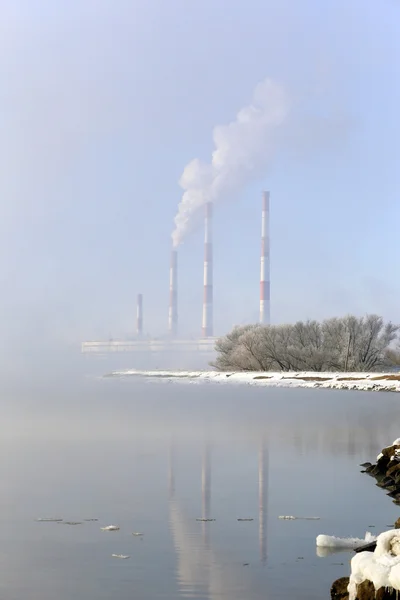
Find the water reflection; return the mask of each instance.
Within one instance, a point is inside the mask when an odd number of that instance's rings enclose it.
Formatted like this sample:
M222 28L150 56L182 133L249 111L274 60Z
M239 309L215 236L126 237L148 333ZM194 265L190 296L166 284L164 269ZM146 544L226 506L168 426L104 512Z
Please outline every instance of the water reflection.
M351 559L354 554L354 551L345 548L325 547L320 547L316 546L316 555L320 558L326 558L333 555L338 554L346 554L349 556L349 560Z
M265 597L265 581L263 594L257 589L256 580L246 570L247 563L238 564L217 547L213 540L213 521L198 523L195 518L187 515L180 501L175 485L175 447L171 443L169 453L169 525L177 560L177 582L181 598L207 598L207 600L214 600L227 597L231 600L242 600L246 596L253 599ZM256 462L258 457L258 515L259 525L255 532L256 537L258 532L259 555L261 564L267 563L268 471L268 442L263 438L254 452ZM211 500L211 480L212 459L211 444L205 443L202 451L201 474L201 519L212 519Z
M171 436L182 442L202 441L205 436L212 442L234 441L238 443L253 442L265 436L273 444L285 444L293 449L298 456L308 456L317 452L337 456L372 457L397 434L397 426L400 416L400 404L396 394L324 390L246 388L229 386L163 384L151 385L139 385L132 381L103 380L85 382L85 390L57 391L57 395L34 398L4 398L4 413L0 428L2 440L16 440L25 441L46 439L49 443L53 441L128 441L134 439L145 442L157 439L167 441ZM379 420L375 417L379 409Z
M211 518L211 463L210 444L206 443L203 451L202 460L201 485L202 497L202 519L206 520ZM207 522L203 521L202 526L204 543L208 544L209 527Z
M173 442L171 442L169 446L169 459L168 466L169 464L168 473L168 486L169 496L170 500L174 495L175 491L175 484L174 463L175 447Z
M29 595L32 600L68 599L73 595L90 600L106 600L113 595L130 600L135 593L144 600L176 600L179 596L212 600L260 600L269 597L275 600L318 600L329 595L331 579L347 573L335 564L348 559L316 557L315 539L318 534L363 537L371 523L377 531L396 518L396 508L369 479L359 473L358 463L374 458L382 447L398 436L399 404L397 395L350 392L246 389L229 387L164 385L137 387L128 382L120 386L97 384L94 390L66 397L61 392L23 407L12 399L0 426L4 450L0 458L0 475L5 483L0 499L2 524L0 540L5 551L0 561L3 572L2 590L5 597L21 600ZM115 522L122 526L120 534L101 534L97 525L39 527L33 518L57 513L74 520L96 515L104 526ZM319 515L322 521L278 521L278 514ZM110 558L113 552L131 555L132 561L115 561ZM143 542L131 537L131 531L145 531ZM237 523L237 517L252 517L255 522ZM196 522L197 518L216 518L216 522Z
M259 450L258 465L259 502L259 545L261 562L266 564L267 558L267 512L268 490L268 453L266 441L264 439L260 444Z

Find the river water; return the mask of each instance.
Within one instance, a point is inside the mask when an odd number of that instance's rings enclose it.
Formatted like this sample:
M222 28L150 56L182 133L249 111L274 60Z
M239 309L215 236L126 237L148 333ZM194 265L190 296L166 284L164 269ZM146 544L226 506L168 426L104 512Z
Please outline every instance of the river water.
M328 599L332 580L349 573L350 552L318 557L314 540L319 533L363 537L366 531L378 532L394 522L400 511L374 483L373 479L360 473L359 462L374 459L379 451L399 435L399 397L395 394L316 390L260 388L212 384L147 383L143 381L89 378L76 385L60 385L51 392L22 390L19 395L6 392L0 433L2 437L0 515L0 596L9 600L104 600L174 600L180 598L246 600L317 600ZM83 523L75 526L34 520L39 517L57 517ZM320 520L279 520L279 515L320 517ZM119 532L102 532L100 527L112 524L120 526ZM130 555L128 560L113 558L112 554ZM205 523L198 518L216 519Z

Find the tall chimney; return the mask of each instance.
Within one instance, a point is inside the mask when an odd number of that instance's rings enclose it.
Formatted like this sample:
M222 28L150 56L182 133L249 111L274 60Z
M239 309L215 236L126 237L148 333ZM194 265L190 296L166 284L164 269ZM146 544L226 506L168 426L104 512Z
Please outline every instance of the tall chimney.
M202 328L202 334L205 338L213 336L213 261L212 238L212 212L213 206L211 202L208 202L205 207L205 232L204 255L204 286L203 305Z
M170 335L175 336L177 333L178 320L177 299L177 268L178 270L177 262L177 250L173 249L171 253L170 272L170 285L169 289L170 293L169 306L169 317L168 328Z
M143 332L143 296L142 294L138 294L137 299L137 319L136 326L137 336L142 336Z
M260 323L270 325L270 251L269 228L269 202L270 196L269 192L264 191L262 199L262 225L261 234L262 238L261 243L261 265L260 288Z

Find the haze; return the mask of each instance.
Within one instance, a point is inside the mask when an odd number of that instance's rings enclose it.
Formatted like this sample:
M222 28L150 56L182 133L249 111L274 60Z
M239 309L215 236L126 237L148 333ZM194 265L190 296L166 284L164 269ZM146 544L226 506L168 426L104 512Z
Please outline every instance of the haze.
M135 294L143 292L145 331L155 335L166 332L168 308L168 264L174 220L182 194L179 182L186 165L195 158L207 165L212 158L214 128L233 122L239 110L250 103L256 85L268 78L284 88L292 107L279 141L260 171L215 207L214 238L215 332L220 335L236 324L258 320L261 189L271 191L271 310L273 323L370 311L400 322L400 284L397 275L400 177L399 173L400 99L398 60L400 49L400 4L389 0L304 0L299 4L284 0L194 0L109 0L1 0L0 65L3 76L0 109L1 274L2 362L4 371L40 360L66 348L78 354L81 340L125 336L135 331ZM179 319L181 333L199 334L201 325L202 281L202 230L195 227L180 249Z

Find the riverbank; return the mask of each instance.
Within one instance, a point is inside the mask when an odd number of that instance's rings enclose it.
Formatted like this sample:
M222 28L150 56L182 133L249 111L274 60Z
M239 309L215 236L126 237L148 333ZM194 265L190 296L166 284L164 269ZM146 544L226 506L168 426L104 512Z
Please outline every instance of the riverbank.
M381 391L400 392L400 373L332 373L298 372L294 373L284 372L275 373L265 372L227 372L205 371L168 371L156 370L152 371L134 370L127 370L123 371L114 371L105 377L133 377L151 380L162 380L170 382L191 383L241 384L262 386L281 387L322 388L367 391Z
M351 560L351 568L350 577L341 577L333 583L331 590L331 600L393 600L399 598L400 582L399 572L400 560L400 517L394 523L394 528L383 532L377 536L372 536L368 531L363 545L363 540L351 539L339 539L332 536L321 535L317 536L317 546L352 547L357 553ZM384 448L377 458L377 462L375 465L369 462L362 464L366 472L375 477L377 481L377 485L389 491L388 495L392 497L395 504L400 504L400 438L396 438L391 445Z

